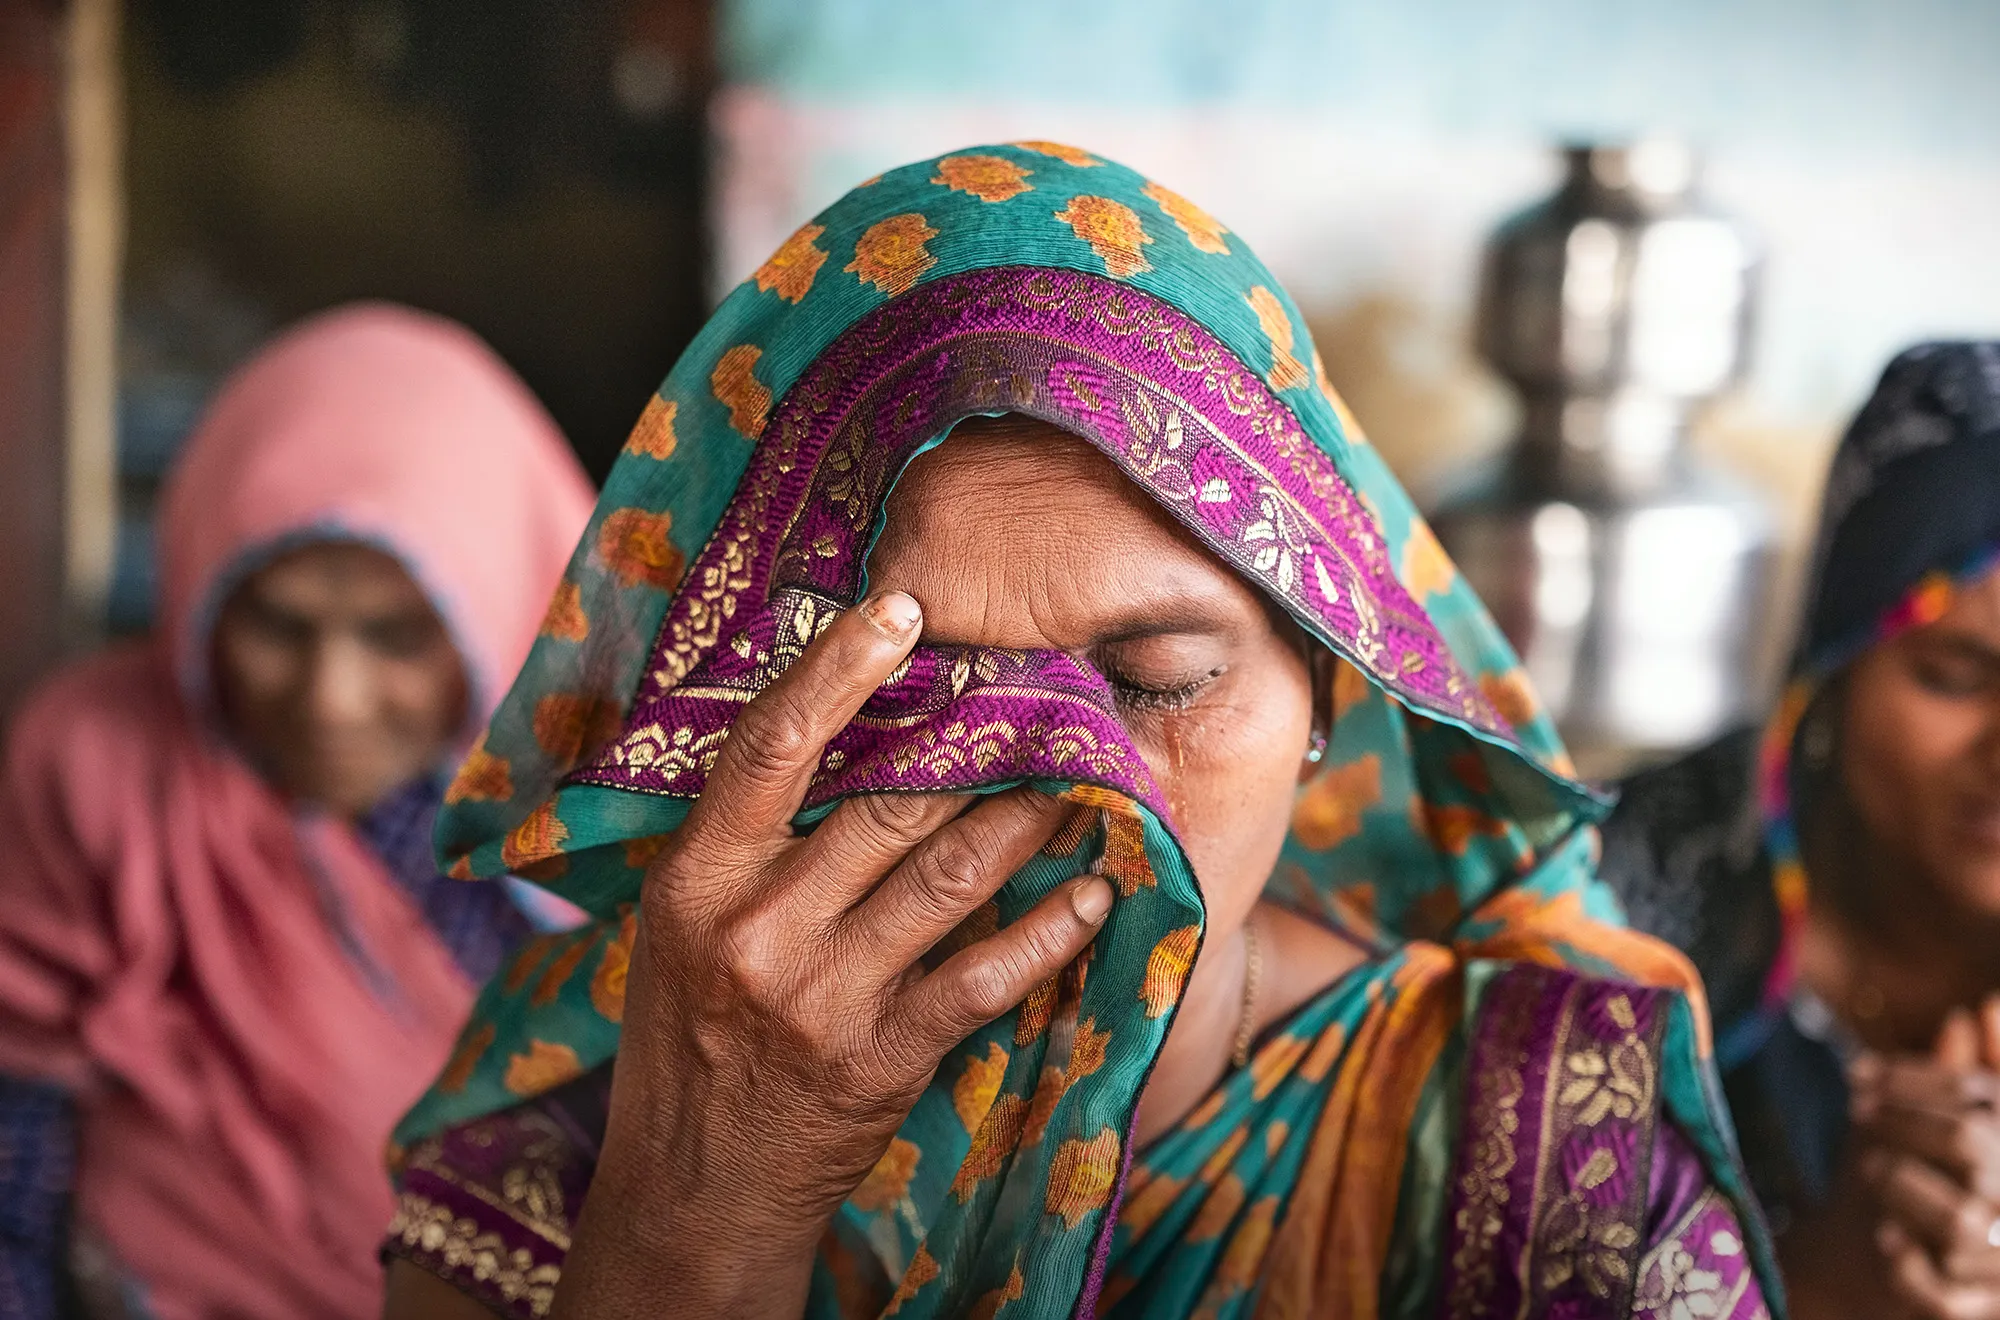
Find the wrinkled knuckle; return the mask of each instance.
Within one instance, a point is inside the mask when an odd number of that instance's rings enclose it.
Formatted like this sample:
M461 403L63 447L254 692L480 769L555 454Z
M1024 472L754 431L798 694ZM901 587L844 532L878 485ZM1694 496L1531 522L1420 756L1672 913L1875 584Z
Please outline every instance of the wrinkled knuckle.
M732 921L718 931L715 938L715 957L736 998L771 1007L783 1001L791 980L789 960L781 943L765 925L753 919Z
M909 846L920 842L928 833L929 804L925 798L914 794L884 794L867 795L854 800L858 812L873 832L891 841Z
M758 782L783 781L817 751L802 713L792 704L776 699L747 706L739 718L730 739L738 769L747 777Z
M954 914L983 900L986 880L983 854L978 848L975 840L963 838L939 842L926 852L919 867L923 888L940 914Z

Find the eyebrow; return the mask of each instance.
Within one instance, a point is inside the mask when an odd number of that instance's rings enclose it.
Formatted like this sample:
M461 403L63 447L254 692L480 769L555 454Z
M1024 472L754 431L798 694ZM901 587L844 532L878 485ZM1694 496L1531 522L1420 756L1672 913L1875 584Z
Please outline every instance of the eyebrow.
M1977 663L1986 668L2000 669L2000 649L1987 641L1962 632L1925 630L1911 639L1927 649L1950 652L1957 656Z

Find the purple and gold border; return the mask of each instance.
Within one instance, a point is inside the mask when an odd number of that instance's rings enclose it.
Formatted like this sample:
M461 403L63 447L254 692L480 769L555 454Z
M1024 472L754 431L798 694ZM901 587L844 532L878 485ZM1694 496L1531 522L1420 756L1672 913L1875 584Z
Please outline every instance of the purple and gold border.
M1191 319L1159 300L1102 277L1042 268L990 268L931 282L887 303L846 331L781 400L729 508L669 607L639 692L616 739L569 780L682 797L697 794L736 713L837 610L856 599L876 517L898 473L917 450L967 416L1014 411L1052 422L1092 442L1221 558L1412 707L1460 721L1511 744L1513 736L1398 579L1379 523L1262 380ZM1101 677L1060 654L924 647L831 748L808 795L808 806L854 791L919 790L1038 775L1103 784L1141 799L1165 815L1149 775L1125 740Z

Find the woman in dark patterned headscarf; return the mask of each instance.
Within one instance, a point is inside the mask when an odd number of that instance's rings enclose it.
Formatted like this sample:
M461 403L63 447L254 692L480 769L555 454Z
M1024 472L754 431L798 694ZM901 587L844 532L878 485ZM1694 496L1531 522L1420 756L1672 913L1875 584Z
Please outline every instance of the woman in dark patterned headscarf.
M1805 621L1784 700L1763 735L1744 729L1676 764L1636 777L1606 829L1605 876L1621 891L1638 924L1689 949L1708 981L1718 1025L1718 1054L1752 1174L1779 1230L1804 1216L1813 1227L1789 1233L1802 1314L1811 1314L1815 1275L1828 1283L1876 1258L1867 1246L1847 1252L1839 1225L1873 1237L1890 1259L1884 1276L1928 1314L2000 1315L2000 1240L2000 1127L1989 1110L2000 1085L2000 1031L1975 1029L1973 1013L2000 988L2000 558L2000 342L1922 344L1896 357L1841 444L1829 475ZM1844 1161L1851 1108L1875 1153ZM1839 1263L1826 1275L1812 1266L1816 1257Z

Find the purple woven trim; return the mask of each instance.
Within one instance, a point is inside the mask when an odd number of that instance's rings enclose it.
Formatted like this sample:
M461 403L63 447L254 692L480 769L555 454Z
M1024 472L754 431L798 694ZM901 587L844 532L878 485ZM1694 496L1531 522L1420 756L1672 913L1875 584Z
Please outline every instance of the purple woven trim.
M1684 1320L1688 1317L1718 1320L1752 1320L1770 1315L1746 1248L1743 1228L1728 1200L1708 1186L1697 1155L1685 1143L1663 1141L1657 1160L1681 1169L1691 1165L1698 1175L1698 1189L1685 1205L1655 1200L1664 1211L1661 1239L1650 1245L1640 1263L1632 1313L1633 1320Z
M404 1258L507 1316L533 1320L548 1314L583 1200L593 1179L608 1111L610 1069L604 1066L530 1102L447 1129L411 1148L399 1178L397 1212L383 1248L383 1256Z
M1580 1320L1630 1316L1636 1267L1649 1221L1652 1161L1659 1118L1659 1045L1665 1026L1662 992L1581 977L1573 972L1522 964L1503 972L1486 991L1468 1058L1467 1103L1447 1223L1447 1252L1439 1315L1453 1320L1533 1314Z
M993 268L932 281L886 304L845 331L781 400L729 507L671 603L622 737L570 780L682 796L696 794L738 708L796 655L793 644L824 624L823 610L855 600L875 519L894 479L916 449L967 416L1013 411L1045 419L1093 442L1222 558L1414 706L1513 737L1396 577L1378 523L1270 390L1214 337L1169 305L1104 277L1038 268ZM1159 804L1096 679L1066 657L925 648L921 664L968 673L941 705L936 684L884 697L885 737L831 748L808 802L863 789L936 789L1043 774L1102 783ZM977 755L912 760L867 755L920 741L963 749L972 730L986 730ZM1036 754L1036 741L1075 730L1087 745ZM812 618L788 620L807 601Z

